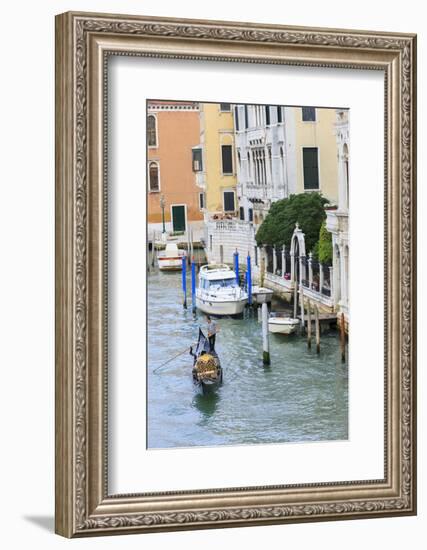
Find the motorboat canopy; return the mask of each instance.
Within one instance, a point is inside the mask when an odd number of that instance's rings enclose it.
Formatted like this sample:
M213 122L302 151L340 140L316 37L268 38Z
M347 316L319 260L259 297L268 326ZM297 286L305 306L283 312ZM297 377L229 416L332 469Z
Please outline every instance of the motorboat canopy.
M225 280L233 279L236 280L236 275L234 271L227 265L223 264L208 264L201 267L200 272L200 277L206 279L210 281Z

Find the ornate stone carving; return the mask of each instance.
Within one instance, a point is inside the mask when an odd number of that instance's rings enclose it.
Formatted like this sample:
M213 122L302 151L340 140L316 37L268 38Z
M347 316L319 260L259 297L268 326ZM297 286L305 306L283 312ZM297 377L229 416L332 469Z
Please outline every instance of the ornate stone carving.
M115 527L137 527L163 525L191 525L222 522L243 522L248 519L269 520L290 517L299 518L355 514L375 515L380 512L402 510L411 507L414 491L412 424L413 405L412 348L412 248L413 198L411 194L412 168L412 105L411 100L413 55L411 41L399 37L338 32L279 30L226 25L179 23L155 23L138 20L118 21L101 18L86 18L78 16L75 20L75 156L74 160L75 178L75 333L74 347L75 363L75 403L74 407L75 429L74 454L75 468L75 522L78 530L97 530ZM87 419L87 371L86 358L87 332L86 327L87 307L86 254L87 232L87 40L89 33L110 33L126 35L192 38L197 39L287 44L398 51L401 57L401 236L401 404L401 498L347 502L338 502L270 507L266 506L191 512L131 514L105 517L89 516L86 509L87 487L86 479L87 445L86 423ZM334 64L300 62L296 60L287 62L298 65L339 66ZM338 65L354 68L361 66L346 63ZM114 52L118 55L128 55L127 52ZM270 61L251 60L262 63Z

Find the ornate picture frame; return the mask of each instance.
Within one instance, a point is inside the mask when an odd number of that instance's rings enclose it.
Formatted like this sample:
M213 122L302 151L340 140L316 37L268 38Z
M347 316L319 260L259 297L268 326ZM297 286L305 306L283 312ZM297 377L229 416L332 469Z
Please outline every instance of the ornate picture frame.
M68 537L259 525L296 522L408 515L416 514L416 125L416 36L410 34L304 28L229 22L186 20L69 12L56 17L56 511L56 533ZM385 77L384 117L386 138L384 143L386 204L385 212L386 292L385 331L385 479L281 486L245 487L234 490L212 490L120 495L109 495L107 469L107 379L106 360L108 352L106 302L106 158L107 144L106 116L107 88L106 61L110 55L174 58L254 63L270 63L314 67L383 70Z

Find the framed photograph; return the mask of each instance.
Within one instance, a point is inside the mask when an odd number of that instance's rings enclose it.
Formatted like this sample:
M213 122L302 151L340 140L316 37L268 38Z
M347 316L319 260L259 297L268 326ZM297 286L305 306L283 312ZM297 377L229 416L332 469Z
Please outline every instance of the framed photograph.
M416 514L416 215L416 132L416 35L68 12L56 17L56 533L69 537L407 515Z

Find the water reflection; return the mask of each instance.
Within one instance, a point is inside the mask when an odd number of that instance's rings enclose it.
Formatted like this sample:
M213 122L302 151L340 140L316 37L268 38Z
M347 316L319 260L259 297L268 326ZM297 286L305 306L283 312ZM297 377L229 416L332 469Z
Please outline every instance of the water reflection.
M244 319L219 319L220 332L217 338L217 349L224 372L224 382L218 392L204 396L196 393L191 376L192 358L185 353L156 374L153 370L197 340L199 325L205 328L205 316L198 314L194 320L190 306L187 311L182 308L181 273L157 273L149 275L148 307L148 446L152 448L181 447L208 445L333 440L348 439L348 367L341 363L337 334L331 333L322 334L321 353L317 355L315 349L308 350L305 340L297 336L270 335L271 366L263 367L261 326L253 313L245 313Z
M200 393L196 394L193 401L193 405L200 413L202 417L202 421L205 420L209 420L213 416L217 409L220 399L220 389L218 392L214 392L204 395Z

